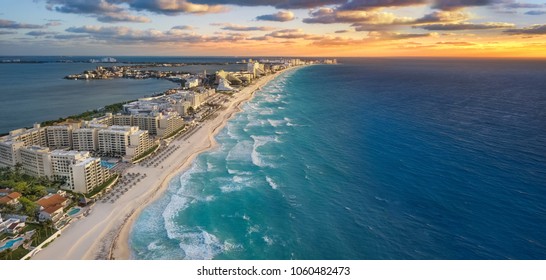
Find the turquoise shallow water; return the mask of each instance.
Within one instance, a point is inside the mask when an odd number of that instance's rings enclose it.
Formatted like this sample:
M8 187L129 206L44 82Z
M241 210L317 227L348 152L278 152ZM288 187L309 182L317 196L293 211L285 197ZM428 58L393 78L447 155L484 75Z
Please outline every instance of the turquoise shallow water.
M341 65L320 65L286 73L263 88L217 136L219 147L197 157L191 168L173 179L166 193L142 212L134 226L130 241L134 258L141 259L540 259L546 258L546 143L544 79L546 63L529 61L481 61L368 59L345 62Z

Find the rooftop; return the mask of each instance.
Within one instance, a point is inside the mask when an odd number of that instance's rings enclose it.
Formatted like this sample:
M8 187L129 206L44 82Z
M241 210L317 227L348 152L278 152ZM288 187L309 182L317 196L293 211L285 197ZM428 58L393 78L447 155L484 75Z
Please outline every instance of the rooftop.
M47 209L47 208L59 205L62 207L62 203L64 203L67 199L58 194L50 194L50 195L43 197L37 201L35 202L39 205Z

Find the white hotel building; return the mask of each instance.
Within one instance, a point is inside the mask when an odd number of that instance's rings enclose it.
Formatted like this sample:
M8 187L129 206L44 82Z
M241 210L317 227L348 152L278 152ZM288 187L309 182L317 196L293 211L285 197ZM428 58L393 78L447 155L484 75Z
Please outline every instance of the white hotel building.
M115 126L115 125L106 129L98 130L98 150L102 155L117 156L122 156L125 160L130 161L134 160L136 158L152 147L154 143L149 137L148 132L143 130L139 130L137 126Z
M49 148L37 146L30 146L26 147L19 148L20 160L22 167L23 172L28 175L36 177L45 177L52 178L54 174L52 169L51 154Z
M67 184L63 185L65 189L80 193L88 193L106 181L111 177L111 173L105 168L100 165L100 158L95 158L90 156L89 152L55 150L51 152L51 161L54 178L63 180Z
M73 149L79 151L94 151L98 150L98 128L81 128L75 129L72 133L72 139Z

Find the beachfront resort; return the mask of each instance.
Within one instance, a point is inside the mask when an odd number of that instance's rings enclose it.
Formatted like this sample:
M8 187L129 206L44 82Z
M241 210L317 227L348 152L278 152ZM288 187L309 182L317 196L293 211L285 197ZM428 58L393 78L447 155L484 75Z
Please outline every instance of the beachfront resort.
M36 124L31 128L23 128L11 131L0 139L0 166L2 173L0 189L0 254L4 259L29 258L37 252L72 223L89 215L97 205L115 203L126 193L139 186L155 174L165 174L173 161L173 155L183 150L190 150L192 144L188 139L196 134L208 121L216 118L220 111L232 106L236 96L246 88L256 87L249 95L258 88L256 81L292 67L317 63L332 63L332 60L318 61L306 61L298 59L276 59L272 60L248 61L246 71L231 72L219 71L213 74L200 73L179 77L179 87L163 94L124 103L115 110L81 118L62 119L42 125ZM225 115L227 119L232 113ZM16 250L21 251L14 256Z

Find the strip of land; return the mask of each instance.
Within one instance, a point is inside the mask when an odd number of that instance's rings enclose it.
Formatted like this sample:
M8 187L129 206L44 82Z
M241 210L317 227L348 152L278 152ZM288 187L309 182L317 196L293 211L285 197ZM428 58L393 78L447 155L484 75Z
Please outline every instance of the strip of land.
M186 136L175 139L169 145L169 152L164 154L158 164L150 165L140 164L131 166L125 173L139 174L139 180L135 181L135 185L114 200L101 200L96 203L86 217L72 223L63 230L62 235L44 249L31 258L34 259L62 260L67 259L130 259L129 235L134 222L143 208L157 198L165 191L173 177L190 166L195 157L202 152L212 148L217 144L214 137L226 124L233 115L241 110L240 106L253 97L254 92L285 71L280 71L274 74L263 77L235 94L224 110L217 111L217 115L204 122L199 124L195 131Z

